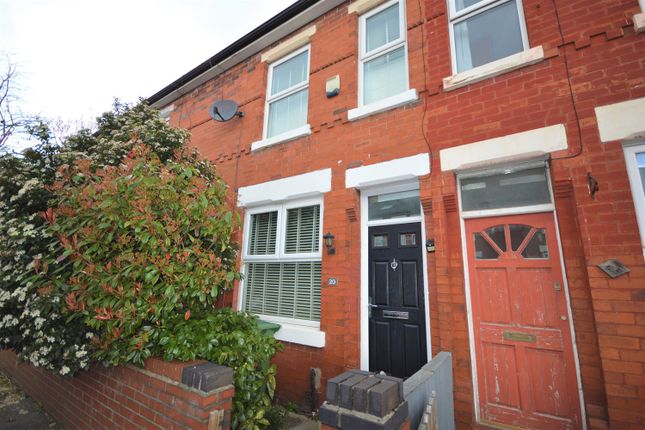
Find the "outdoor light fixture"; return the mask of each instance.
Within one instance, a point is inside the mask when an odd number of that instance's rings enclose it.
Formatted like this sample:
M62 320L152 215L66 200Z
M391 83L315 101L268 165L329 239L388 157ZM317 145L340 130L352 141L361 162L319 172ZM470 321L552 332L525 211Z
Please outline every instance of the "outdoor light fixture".
M328 255L332 255L335 254L335 249L333 246L334 235L329 232L327 232L323 237L325 241L325 243L327 250Z

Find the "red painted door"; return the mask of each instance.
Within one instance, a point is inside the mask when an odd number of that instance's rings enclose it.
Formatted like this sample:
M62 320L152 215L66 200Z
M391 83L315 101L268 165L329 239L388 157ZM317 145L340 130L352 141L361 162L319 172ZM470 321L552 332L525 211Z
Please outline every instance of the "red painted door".
M517 428L555 430L560 429L582 429L579 396L571 334L553 213L535 214L466 220L466 234L476 355L479 402L482 421L501 424Z

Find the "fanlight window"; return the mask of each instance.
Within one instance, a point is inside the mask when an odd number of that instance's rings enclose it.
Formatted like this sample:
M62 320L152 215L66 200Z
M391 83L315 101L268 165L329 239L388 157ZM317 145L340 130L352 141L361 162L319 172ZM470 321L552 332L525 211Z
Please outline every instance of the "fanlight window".
M509 225L500 225L491 227L481 232L474 233L473 237L475 250L475 258L479 260L495 260L501 257L520 257L524 259L549 259L549 254L545 229L519 224L511 224Z

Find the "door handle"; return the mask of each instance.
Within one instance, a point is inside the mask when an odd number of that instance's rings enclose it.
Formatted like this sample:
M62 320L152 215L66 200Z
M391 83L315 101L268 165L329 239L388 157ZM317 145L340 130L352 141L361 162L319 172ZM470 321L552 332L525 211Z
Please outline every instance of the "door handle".
M373 308L377 308L380 306L370 303L372 302L368 303L368 318L371 318L372 314L372 310Z

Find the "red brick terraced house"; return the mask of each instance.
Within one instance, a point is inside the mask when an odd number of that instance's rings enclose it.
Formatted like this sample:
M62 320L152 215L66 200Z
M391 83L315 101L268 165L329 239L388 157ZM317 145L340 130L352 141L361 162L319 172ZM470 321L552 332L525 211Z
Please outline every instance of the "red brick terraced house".
M230 306L260 315L263 320L281 324L275 336L286 344L277 357L279 399L306 406L323 402L325 381L347 369L380 370L399 377L409 377L441 350L453 353L455 415L458 428L597 429L645 429L645 72L645 5L633 0L300 0L148 99L175 125L191 130L192 144L216 165L230 187L230 199L242 214L240 265L245 277L228 299ZM312 374L321 376L322 384L312 386Z

